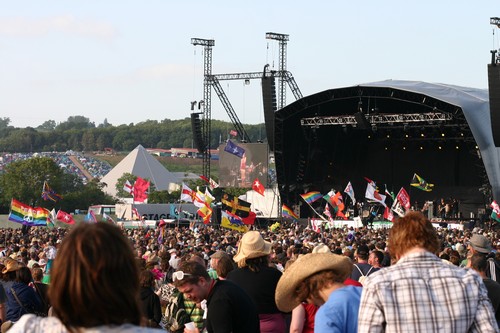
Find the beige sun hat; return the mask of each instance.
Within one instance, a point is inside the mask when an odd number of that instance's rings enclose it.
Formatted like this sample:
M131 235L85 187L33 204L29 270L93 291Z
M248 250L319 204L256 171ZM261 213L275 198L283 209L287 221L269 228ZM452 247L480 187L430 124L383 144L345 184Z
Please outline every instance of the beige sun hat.
M2 274L6 274L6 273L19 270L22 266L18 261L10 258L6 258L4 262L5 267L4 268L2 271Z
M277 285L275 293L275 299L278 309L284 312L290 312L304 300L298 299L296 290L300 283L310 276L316 273L327 270L332 270L340 274L344 279L351 275L353 265L351 261L348 257L331 253L311 253L300 257L291 265L285 270Z
M314 247L312 251L312 253L331 253L331 251L329 247L327 245L323 243L320 243Z
M271 250L271 243L264 240L261 235L258 231L247 231L243 236L240 241L237 252L233 259L235 262L239 262L240 260L247 259L255 258L265 256L270 254Z

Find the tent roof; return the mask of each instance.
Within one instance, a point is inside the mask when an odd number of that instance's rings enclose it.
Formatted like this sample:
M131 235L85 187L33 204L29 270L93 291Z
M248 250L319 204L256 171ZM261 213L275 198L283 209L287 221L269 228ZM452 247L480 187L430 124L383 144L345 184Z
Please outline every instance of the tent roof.
M341 115L349 114L353 115L357 110L358 101L374 101L381 113L410 113L429 112L434 107L446 113L453 114L453 121L458 127L466 123L480 151L483 164L493 191L493 196L496 200L500 200L500 148L495 147L492 134L488 90L464 87L438 83L432 83L417 81L387 80L378 82L365 83L354 86L326 90L300 99L276 112L275 121L275 131L282 142L276 144L277 168L286 179L286 182L293 182L293 170L287 173L293 163L289 159L306 141L299 133L304 130L300 126L300 121L304 118Z
M157 159L147 152L147 150L141 145L139 145L132 151L106 175L101 180L101 182L106 184L103 191L115 197L117 193L115 186L119 178L123 176L124 173L130 173L136 176L149 180L155 185L157 190L168 190L171 183L179 183L180 181L178 177L166 169Z

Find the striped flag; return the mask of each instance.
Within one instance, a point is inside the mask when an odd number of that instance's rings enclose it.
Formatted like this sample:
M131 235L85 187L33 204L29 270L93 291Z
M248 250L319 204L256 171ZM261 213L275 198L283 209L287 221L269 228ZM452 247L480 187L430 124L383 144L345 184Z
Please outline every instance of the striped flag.
M321 198L322 198L322 196L320 192L316 191L312 191L304 194L300 194L300 195L305 202L306 200L306 203L311 204Z
M45 226L50 213L47 209L40 207L32 207L21 202L15 199L11 199L11 208L8 217L9 220L18 223L31 226Z
M287 206L288 205L283 204L282 207L282 213L283 217L288 218L292 218L296 220L300 219L299 218L292 209Z

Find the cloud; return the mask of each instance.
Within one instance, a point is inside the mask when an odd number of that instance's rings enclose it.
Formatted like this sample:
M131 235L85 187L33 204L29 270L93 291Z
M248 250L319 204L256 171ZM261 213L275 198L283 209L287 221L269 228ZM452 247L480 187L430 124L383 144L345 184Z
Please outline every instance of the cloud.
M113 39L117 34L116 29L108 23L89 20L80 20L71 15L64 15L38 19L32 19L23 17L5 18L0 18L0 35L15 37L37 37L44 36L50 33L57 32L62 32L67 34L85 37L102 39L106 40Z

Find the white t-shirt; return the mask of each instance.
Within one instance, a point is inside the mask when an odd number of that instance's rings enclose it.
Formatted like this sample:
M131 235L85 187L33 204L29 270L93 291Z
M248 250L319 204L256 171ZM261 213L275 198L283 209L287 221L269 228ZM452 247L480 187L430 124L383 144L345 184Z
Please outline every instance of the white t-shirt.
M32 314L28 314L23 316L9 329L8 333L68 333L67 329L57 317L38 317ZM83 329L79 332L86 333L140 333L167 332L164 330L137 326L130 324L126 324L118 326L102 326Z

